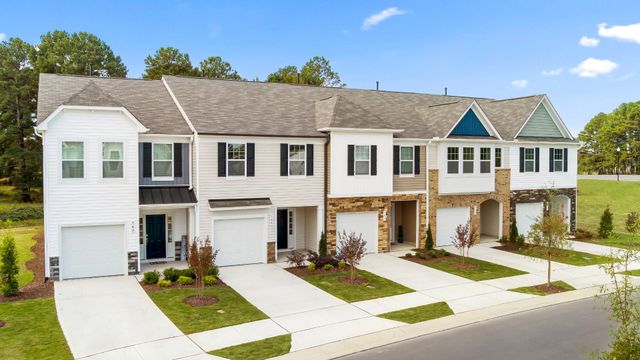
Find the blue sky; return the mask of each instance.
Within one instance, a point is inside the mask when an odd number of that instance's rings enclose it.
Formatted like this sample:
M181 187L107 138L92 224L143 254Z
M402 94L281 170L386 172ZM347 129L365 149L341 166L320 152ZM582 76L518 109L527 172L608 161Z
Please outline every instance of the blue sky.
M129 77L140 77L144 69L144 58L161 46L172 46L189 53L194 64L211 55L221 56L232 64L243 77L264 79L268 73L284 65L301 65L314 54L327 57L349 87L374 89L376 79L384 90L442 93L446 85L450 94L497 98L516 97L546 92L568 126L576 135L590 118L599 112L609 112L622 102L640 100L640 5L639 1L414 1L175 1L45 1L8 1L1 4L4 14L0 27L0 38L18 37L36 44L40 35L52 29L92 32L108 43L129 68Z

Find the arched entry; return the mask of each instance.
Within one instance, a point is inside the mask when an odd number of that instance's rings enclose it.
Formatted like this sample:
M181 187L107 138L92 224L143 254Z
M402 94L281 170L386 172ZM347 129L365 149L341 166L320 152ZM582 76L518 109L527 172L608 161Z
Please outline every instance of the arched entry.
M565 221L568 225L570 222L570 216L571 202L570 198L564 195L556 195L551 198L550 204L550 208L551 212L556 214L560 214L565 217Z
M480 206L480 231L481 241L497 241L502 235L502 226L501 205L498 201L490 199L483 202Z

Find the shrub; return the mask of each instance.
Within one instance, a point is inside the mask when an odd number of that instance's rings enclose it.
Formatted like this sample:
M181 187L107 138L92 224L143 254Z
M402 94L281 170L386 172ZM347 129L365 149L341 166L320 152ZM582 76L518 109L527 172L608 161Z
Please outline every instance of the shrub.
M449 256L449 254L446 250L442 249L437 249L439 250L436 250L439 256Z
M525 237L522 235L518 235L518 237L516 239L516 245L520 248L524 246L525 244Z
M0 228L6 229L8 228L12 228L14 224L12 223L14 222L9 219L5 219L7 220L0 221Z
M287 256L287 260L286 260L290 268L291 267L300 267L304 266L304 262L305 262L307 257L306 254L300 251L294 250L291 254Z
M33 219L41 219L44 215L42 207L26 206L15 206L6 211L0 213L0 221L10 220L15 222L16 221L21 221Z
M409 258L413 257L413 254L411 253L407 253L406 252L405 257Z
M444 250L442 250L443 252L443 256L450 256L450 253Z
M338 263L338 268L342 270L343 268L344 270L346 266L346 262L344 260L340 260Z
M196 278L196 274L194 270L190 268L185 269L179 270L178 276L185 276L194 279Z
M593 237L593 233L590 232L590 231L578 228L576 230L574 235L576 239L584 239L591 238Z
M157 285L160 287L171 287L172 285L172 281L166 279L162 279L157 282Z
M14 296L18 294L19 290L17 275L19 272L19 268L17 262L17 252L13 236L9 235L5 235L0 250L0 284L2 284L2 293L6 296Z
M334 266L330 264L326 264L323 266L323 270L328 271L330 271L334 269Z
M613 229L613 216L611 212L609 207L607 206L600 218L600 222L598 231L598 235L602 238L607 238L610 236Z
M631 213L627 214L627 216L625 222L625 229L630 233L635 235L636 234L640 231L640 216L637 212L633 211Z
M160 274L158 271L154 270L155 271L146 272L144 273L143 280L144 284L145 284L149 285L158 283L158 282L160 278Z
M319 244L319 255L322 256L326 256L327 254L327 242L325 232L324 234L324 230L321 234Z
M191 285L194 283L194 279L190 277L184 276L180 276L177 281L180 285Z
M512 243L516 243L519 234L515 217L513 217L510 226L510 232L509 239Z
M416 256L420 258L421 259L425 259L426 257L424 253L422 252L416 252Z
M438 257L438 253L434 250L429 250L427 253L428 256L432 258L436 258Z
M428 223L425 247L428 250L432 250L434 245L431 227Z
M216 281L216 277L212 275L208 275L204 277L203 281L205 286L211 286L215 285Z
M163 270L163 275L164 279L172 282L176 282L180 275L180 270L176 270L175 268L171 267Z
M218 277L219 275L219 269L218 267L214 265L207 270L206 275L211 276Z
M507 237L503 235L500 239L499 242L503 244L506 244L508 242L508 238Z
M318 253L314 251L310 250L308 250L307 253L306 260L310 263L317 265L318 262L320 257Z
M307 266L307 270L310 272L312 272L316 270L316 266L315 263L309 263Z

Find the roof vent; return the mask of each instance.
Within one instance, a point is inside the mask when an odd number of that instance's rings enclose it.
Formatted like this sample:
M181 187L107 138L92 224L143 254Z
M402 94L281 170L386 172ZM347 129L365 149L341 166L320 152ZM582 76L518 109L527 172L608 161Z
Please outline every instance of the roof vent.
M446 86L444 89L444 96L448 96L448 89Z
M379 89L379 81L376 81L376 91L380 90Z

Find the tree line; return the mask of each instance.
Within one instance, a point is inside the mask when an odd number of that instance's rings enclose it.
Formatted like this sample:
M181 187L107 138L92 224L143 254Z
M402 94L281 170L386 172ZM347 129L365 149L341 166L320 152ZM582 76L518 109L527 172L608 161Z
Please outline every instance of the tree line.
M42 35L37 44L31 44L16 37L0 42L0 177L15 186L19 191L20 201L27 202L39 199L37 190L42 184L42 148L40 139L34 134L35 116L37 105L38 73L86 75L101 77L127 77L128 71L120 56L116 55L108 44L93 34L85 32L69 33L65 31L55 30ZM164 75L197 76L207 78L245 80L229 63L219 56L210 56L199 62L198 66L193 65L188 54L171 47L163 47L144 59L145 67L142 77L146 79L159 79ZM284 66L267 75L266 81L282 83L338 87L345 86L338 73L333 70L329 61L322 56L314 56L299 69L293 65Z

